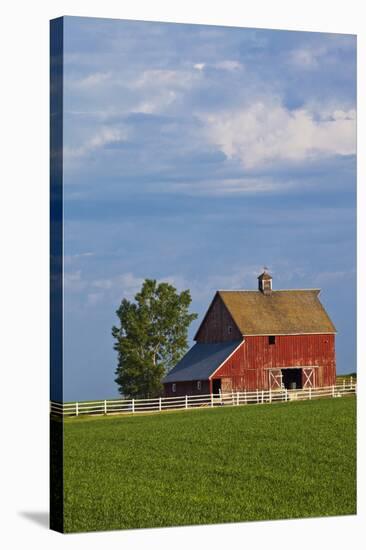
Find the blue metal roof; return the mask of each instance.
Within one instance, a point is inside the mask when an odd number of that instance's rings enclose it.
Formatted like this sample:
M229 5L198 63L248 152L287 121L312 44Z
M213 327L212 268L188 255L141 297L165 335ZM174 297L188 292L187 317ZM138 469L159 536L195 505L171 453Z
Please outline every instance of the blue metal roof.
M221 343L196 343L184 356L180 361L167 375L163 380L163 384L172 382L196 380L207 380L210 376L240 344L240 340Z

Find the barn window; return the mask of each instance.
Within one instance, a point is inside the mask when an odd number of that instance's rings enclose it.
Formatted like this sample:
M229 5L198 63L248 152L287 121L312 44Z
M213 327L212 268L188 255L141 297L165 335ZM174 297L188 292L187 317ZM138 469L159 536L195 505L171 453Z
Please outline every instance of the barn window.
M176 392L176 385L174 382L172 385L172 392Z
M228 334L231 334L232 332L232 327L230 324L228 327Z
M276 337L274 336L270 336L269 335L268 340L269 345L274 345L276 340Z
M197 381L197 389L200 390L201 390L201 381Z

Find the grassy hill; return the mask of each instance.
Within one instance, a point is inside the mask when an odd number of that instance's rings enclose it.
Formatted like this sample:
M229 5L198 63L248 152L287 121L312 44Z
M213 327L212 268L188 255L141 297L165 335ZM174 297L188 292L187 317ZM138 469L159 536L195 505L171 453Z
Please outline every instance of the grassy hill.
M211 409L131 417L74 418L65 421L65 528L66 532L211 523L352 514L356 514L356 411L354 396L338 399Z

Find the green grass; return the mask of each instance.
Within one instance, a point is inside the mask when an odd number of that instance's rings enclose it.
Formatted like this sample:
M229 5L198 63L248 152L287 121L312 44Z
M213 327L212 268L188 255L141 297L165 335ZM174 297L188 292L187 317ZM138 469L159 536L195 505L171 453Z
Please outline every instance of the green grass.
M65 486L65 532L215 523L271 519L356 514L356 415L355 398L345 398L266 405L256 405L130 417L74 418L65 421L65 460L64 464Z

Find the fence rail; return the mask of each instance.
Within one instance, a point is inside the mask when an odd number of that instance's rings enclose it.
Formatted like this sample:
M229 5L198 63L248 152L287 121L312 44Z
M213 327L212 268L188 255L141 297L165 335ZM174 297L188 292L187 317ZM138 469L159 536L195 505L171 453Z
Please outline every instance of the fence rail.
M351 379L348 383L345 379L343 383L332 386L319 388L294 389L290 390L284 388L276 389L233 392L226 393L169 397L163 397L151 399L121 399L83 402L63 403L50 401L50 411L53 415L65 417L71 416L90 415L131 414L158 412L169 410L191 409L201 407L233 406L305 400L331 397L336 398L351 394L356 394L357 386Z

